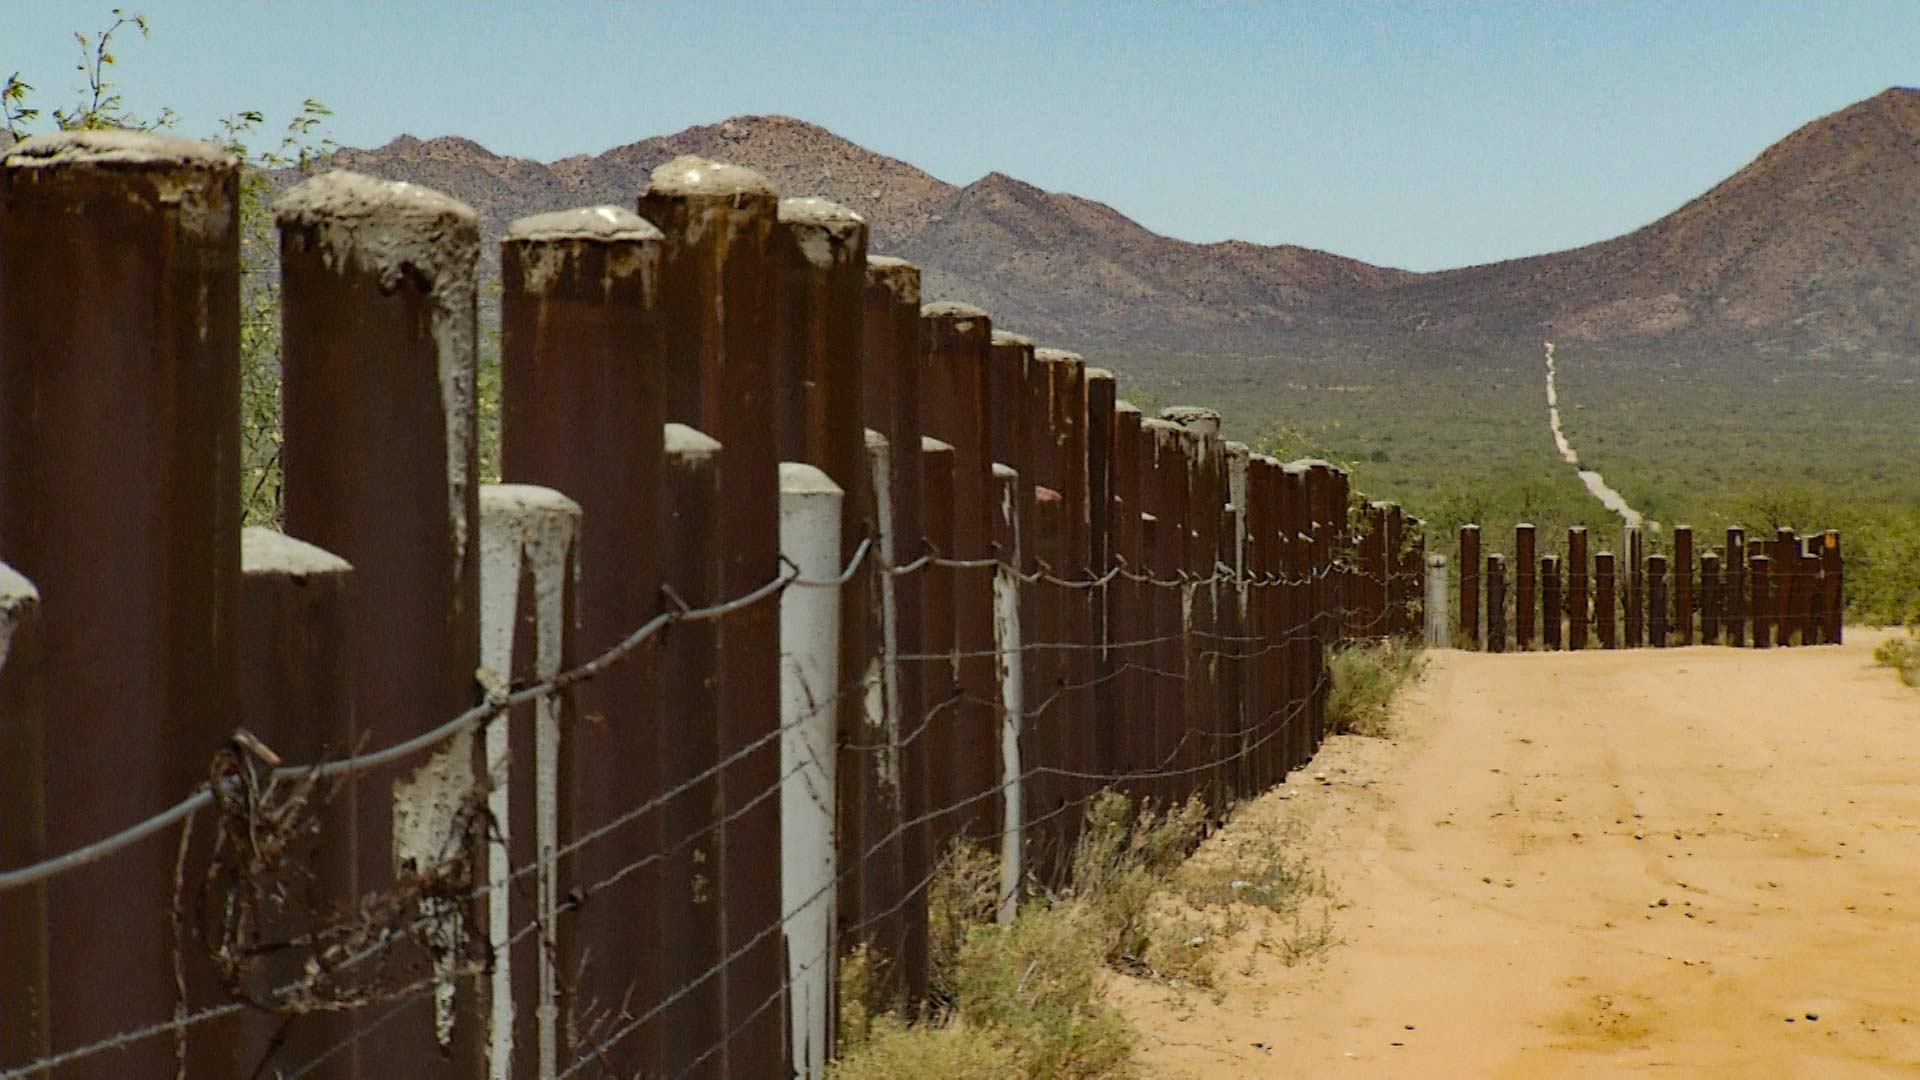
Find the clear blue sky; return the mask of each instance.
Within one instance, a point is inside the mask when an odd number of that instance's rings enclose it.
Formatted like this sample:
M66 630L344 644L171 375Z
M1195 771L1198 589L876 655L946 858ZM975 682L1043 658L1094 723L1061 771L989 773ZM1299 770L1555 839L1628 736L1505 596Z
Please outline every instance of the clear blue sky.
M1415 270L1468 264L1582 244L1637 227L1703 191L1803 122L1894 85L1920 83L1920 0L1561 3L990 4L722 3L233 3L118 0L150 17L153 37L120 47L122 86L135 109L176 108L188 133L209 132L219 116L255 107L281 120L310 95L336 110L331 132L344 145L375 146L401 133L467 135L497 152L549 160L750 112L794 114L958 184L994 170L1106 202L1156 230L1188 239L1292 242ZM47 103L77 86L71 31L104 24L111 2L0 2L0 73L20 70Z

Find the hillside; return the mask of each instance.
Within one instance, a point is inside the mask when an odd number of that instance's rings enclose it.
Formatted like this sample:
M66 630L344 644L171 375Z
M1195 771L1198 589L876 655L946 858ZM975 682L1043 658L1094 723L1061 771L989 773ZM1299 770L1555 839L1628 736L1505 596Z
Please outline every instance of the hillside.
M860 210L874 224L873 250L913 259L925 269L929 294L981 304L1005 325L1083 348L1195 355L1341 356L1404 344L1445 349L1449 340L1511 344L1558 338L1620 349L1713 359L1790 355L1910 363L1920 348L1920 216L1912 212L1920 181L1920 91L1895 89L1808 124L1767 150L1747 167L1673 213L1625 236L1561 253L1420 275L1299 247L1244 243L1195 244L1157 235L1103 204L992 173L961 188L804 121L775 116L740 117L549 164L496 155L466 138L400 138L375 150L340 150L340 165L441 188L473 204L496 239L514 217L567 205L630 202L653 167L683 152L736 162L765 173L784 193L825 195Z

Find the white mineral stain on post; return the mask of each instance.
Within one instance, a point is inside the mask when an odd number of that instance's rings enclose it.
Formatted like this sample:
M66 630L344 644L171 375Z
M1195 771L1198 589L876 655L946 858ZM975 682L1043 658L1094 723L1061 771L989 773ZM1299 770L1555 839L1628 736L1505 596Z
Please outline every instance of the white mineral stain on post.
M921 294L921 278L919 268L906 260L888 256L870 254L867 259L867 279L869 283L877 284L887 289L897 303L919 305Z
M985 310L968 304L952 301L939 301L924 305L921 310L922 318L952 320L956 331L963 333L970 331L976 321L990 318Z
M993 464L994 484L1003 493L998 513L1011 524L1014 548L996 568L993 586L994 640L1003 711L1001 730L1001 790L1004 819L1001 846L998 921L1003 926L1012 924L1016 914L1019 886L1023 876L1022 856L1024 848L1022 769L1019 742L1025 709L1024 678L1018 566L1023 563L1015 498L1020 483L1018 471L1004 463Z
M532 575L535 650L531 676L542 681L559 673L566 628L565 591L577 572L576 547L583 512L576 502L546 487L484 484L479 493L480 521L481 663L510 681L518 659L513 655L523 573ZM498 1080L510 1078L515 1047L510 940L511 807L514 800L535 799L535 848L542 861L538 875L537 900L543 926L551 929L558 902L553 866L544 860L557 848L559 702L551 696L536 703L535 759L531 784L510 770L509 717L494 718L486 727L486 758L489 783L488 808L497 828L489 847L487 900L490 944L495 956L489 1074ZM539 1057L558 1056L549 1028L556 1016L557 974L548 962L549 948L536 949L541 1000L537 1017L540 1033Z
M835 995L836 771L836 713L831 704L838 690L839 586L798 584L785 590L780 597L782 768L781 796L783 925L787 941L792 1058L797 1077L821 1080L828 1064ZM840 574L842 490L817 467L784 461L780 465L780 549L802 581L829 582Z
M789 228L801 252L810 264L823 269L830 268L847 257L853 240L865 230L866 222L859 214L849 208L821 197L782 198L778 203L777 220Z
M467 500L473 480L468 463L475 438L475 392L477 374L475 265L479 246L477 216L468 205L431 189L408 183L385 180L338 169L302 182L275 203L276 221L315 233L328 268L353 267L376 276L383 290L395 289L408 272L423 281L432 313L430 333L435 343L446 437L449 514L454 541L456 578L462 575L471 525L467 518Z
M632 211L616 206L602 205L536 214L511 222L505 240L523 245L522 265L528 290L545 293L580 248L587 244L609 248L601 288L607 293L615 282L640 274L650 279L657 268L662 232Z
M4 666L14 631L36 612L40 599L36 587L27 579L5 563L0 563L0 666Z
M898 648L898 617L895 575L886 571L895 565L896 549L892 518L890 478L891 447L884 434L866 428L865 437L875 521L874 553L880 559L876 577L881 605L882 646L876 669L868 675L866 705L868 727L885 739L887 750L878 763L878 777L882 785L899 791L900 719L901 713Z

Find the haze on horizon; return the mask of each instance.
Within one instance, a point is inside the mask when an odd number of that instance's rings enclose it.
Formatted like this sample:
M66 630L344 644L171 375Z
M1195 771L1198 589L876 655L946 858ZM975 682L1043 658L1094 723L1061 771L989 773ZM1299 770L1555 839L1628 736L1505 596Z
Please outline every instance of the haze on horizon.
M183 134L210 134L222 116L257 107L278 123L311 96L335 110L329 133L343 146L376 147L401 134L467 136L497 153L552 161L743 114L780 113L806 120L960 185L993 171L1107 203L1150 228L1183 239L1294 243L1390 266L1426 271L1575 247L1638 228L1706 190L1801 124L1891 86L1920 83L1920 20L1907 0L1811 5L1759 2L1571 4L1163 5L1124 3L925 5L861 3L565 3L477 11L449 0L422 0L388 9L339 0L236 13L212 0L158 0L129 6L151 19L152 38L125 37L116 74L134 111L177 110ZM19 0L0 7L0 70L22 72L46 107L68 99L79 81L71 32L104 26L111 4Z

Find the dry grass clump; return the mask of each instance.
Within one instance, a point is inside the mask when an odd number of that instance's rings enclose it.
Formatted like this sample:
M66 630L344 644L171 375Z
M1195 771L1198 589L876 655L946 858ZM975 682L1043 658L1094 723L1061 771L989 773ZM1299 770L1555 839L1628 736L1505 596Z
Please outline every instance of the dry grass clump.
M1388 639L1380 642L1357 643L1337 648L1329 653L1328 664L1331 688L1327 704L1327 720L1333 732L1385 738L1391 734L1389 707L1394 696L1424 665L1420 650L1404 642Z
M1890 638L1875 648L1874 658L1877 665L1895 669L1904 683L1909 686L1920 687L1920 626L1910 628L1908 636Z

